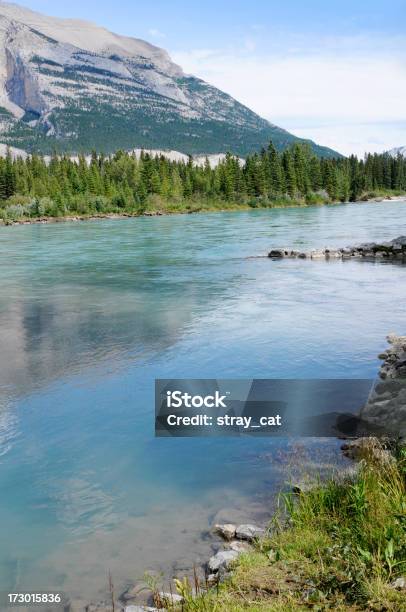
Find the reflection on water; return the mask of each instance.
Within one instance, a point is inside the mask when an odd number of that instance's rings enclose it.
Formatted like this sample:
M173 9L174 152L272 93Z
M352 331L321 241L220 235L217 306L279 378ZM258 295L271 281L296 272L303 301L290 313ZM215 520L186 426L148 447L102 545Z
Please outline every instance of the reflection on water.
M13 413L7 403L0 404L0 458L8 452L11 448L13 441L18 436L18 420L16 414Z
M118 585L134 580L147 568L169 571L177 559L181 570L208 556L212 541L200 536L219 512L265 521L277 490L284 485L296 456L283 440L221 439L153 439L153 378L301 378L374 378L378 366L375 356L384 346L387 332L404 330L403 286L406 268L375 263L308 261L274 261L255 257L278 245L302 248L337 246L377 239L390 239L404 232L399 225L406 203L369 204L266 211L1 228L0 359L0 473L2 544L0 551L0 588L60 588L85 599L98 596L108 568L113 572ZM315 469L329 469L337 443L333 441L309 445ZM276 461L280 452L286 459Z

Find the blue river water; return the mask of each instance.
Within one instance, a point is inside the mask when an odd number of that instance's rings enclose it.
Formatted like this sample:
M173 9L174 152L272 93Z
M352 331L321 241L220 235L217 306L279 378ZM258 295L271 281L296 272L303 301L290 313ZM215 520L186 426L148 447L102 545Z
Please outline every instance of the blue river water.
M406 202L395 201L302 208L9 227L0 228L0 394L0 589L61 588L74 598L93 599L104 593L107 571L111 571L119 587L137 581L146 569L181 572L207 558L212 542L204 535L214 518L266 520L278 491L298 466L313 465L322 469L338 461L338 440L316 444L317 458L307 443L292 446L284 440L240 438L214 439L154 438L154 378L375 378L378 366L377 354L386 346L385 337L389 332L406 332L405 295L406 266L354 261L270 260L263 256L274 245L301 248L335 247L405 234Z

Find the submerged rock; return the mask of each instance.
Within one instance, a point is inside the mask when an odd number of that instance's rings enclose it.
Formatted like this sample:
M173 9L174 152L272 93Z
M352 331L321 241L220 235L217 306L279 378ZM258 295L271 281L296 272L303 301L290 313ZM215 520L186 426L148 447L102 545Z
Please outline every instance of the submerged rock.
M139 585L135 585L131 587L129 587L125 592L124 591L120 597L120 599L126 602L129 601L134 600L139 597L140 591L141 590Z

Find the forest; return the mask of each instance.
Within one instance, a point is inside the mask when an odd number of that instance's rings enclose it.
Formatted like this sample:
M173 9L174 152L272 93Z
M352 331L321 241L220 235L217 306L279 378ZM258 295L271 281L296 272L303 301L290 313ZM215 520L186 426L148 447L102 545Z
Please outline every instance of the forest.
M292 206L363 200L382 195L406 193L406 158L399 156L394 158L386 154L368 154L362 160L354 156L329 159L316 157L307 145L297 144L280 153L271 142L267 148L242 160L229 154L213 169L207 159L203 165L196 165L191 156L187 162L170 161L164 156L153 156L144 151L138 157L131 153L120 151L111 156L94 153L90 156L71 157L54 155L49 158L34 155L12 159L10 152L0 159L0 216L4 221L40 217L56 217L76 215L98 215L106 213L124 213L133 215L163 212L194 212L200 210Z

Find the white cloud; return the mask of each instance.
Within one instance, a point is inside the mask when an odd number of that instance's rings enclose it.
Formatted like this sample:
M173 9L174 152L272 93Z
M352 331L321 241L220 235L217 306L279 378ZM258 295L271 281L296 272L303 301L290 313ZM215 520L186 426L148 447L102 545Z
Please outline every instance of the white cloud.
M347 155L355 154L363 158L364 152L383 152L398 146L403 146L398 143L406 142L406 123L356 123L347 123L343 122L336 125L329 124L315 125L307 127L297 127L297 122L293 122L284 126L284 127L299 137L311 139L322 145L330 147Z
M383 41L379 41L379 48L367 45L366 41L342 39L342 52L337 40L330 41L330 48L308 51L290 48L289 55L255 53L255 47L244 44L241 50L198 50L172 53L174 58L187 72L197 75L225 91L267 119L303 137L308 137L346 153L362 154L366 150L384 150L391 147L406 144L406 64L401 53L396 53L392 45L387 46L393 50L385 53Z
M159 30L154 28L152 28L148 30L148 33L151 37L161 39L166 37L166 35Z

